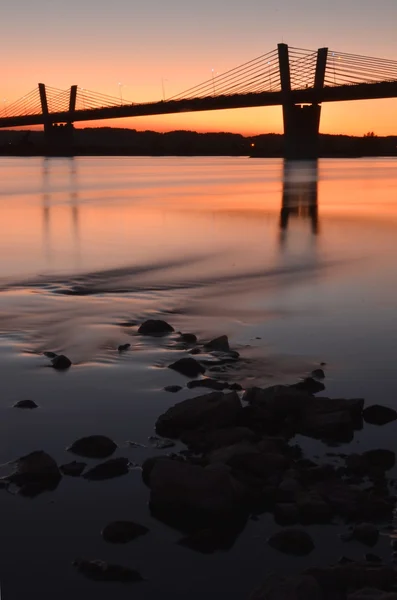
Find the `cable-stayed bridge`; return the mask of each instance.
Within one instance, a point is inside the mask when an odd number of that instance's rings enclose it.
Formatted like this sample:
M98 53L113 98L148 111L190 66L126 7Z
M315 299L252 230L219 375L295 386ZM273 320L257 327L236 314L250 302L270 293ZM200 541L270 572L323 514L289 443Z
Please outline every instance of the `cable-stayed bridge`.
M322 102L329 102L387 98L397 98L397 61L349 54L322 48L316 51L291 47L279 43L278 48L201 83L165 100L142 103L135 103L84 89L75 85L64 91L42 84L18 100L0 108L0 128L43 125L48 143L54 145L70 144L74 123L128 117L178 113L281 105L283 109L285 144L285 156L290 157L315 157L317 153L317 143Z

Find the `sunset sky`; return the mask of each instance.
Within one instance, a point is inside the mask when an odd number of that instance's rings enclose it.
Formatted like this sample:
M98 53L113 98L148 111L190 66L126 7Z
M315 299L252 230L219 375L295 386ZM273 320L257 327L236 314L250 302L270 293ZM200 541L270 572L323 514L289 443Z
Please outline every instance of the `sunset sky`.
M3 107L33 89L39 81L51 86L64 89L73 84L114 96L120 95L134 102L158 100L162 98L162 79L167 97L211 78L211 70L221 73L269 51L282 41L296 47L315 49L326 45L332 50L393 59L397 60L397 0L243 0L202 0L196 3L179 0L58 0L13 0L2 7L0 25L0 101ZM282 131L281 108L261 108L108 121L102 124L160 131L187 129L202 131L227 131L251 134ZM325 133L344 133L361 135L371 129L379 135L397 134L397 100L388 100L327 104L323 106L321 131Z

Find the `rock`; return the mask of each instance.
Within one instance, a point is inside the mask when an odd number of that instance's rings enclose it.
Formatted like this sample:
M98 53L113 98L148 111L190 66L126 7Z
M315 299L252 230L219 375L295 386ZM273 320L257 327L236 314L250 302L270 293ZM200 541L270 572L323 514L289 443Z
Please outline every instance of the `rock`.
M215 379L207 378L199 380L195 380L188 382L187 387L191 389L198 387L203 387L215 390L223 390L228 388L228 384Z
M365 556L365 560L369 562L380 563L382 563L382 558L375 554L371 553L367 553Z
M355 526L353 531L343 536L343 539L347 541L351 540L355 540L369 546L375 546L379 538L379 531L373 524L369 523L363 523Z
M236 444L243 441L254 441L256 436L253 431L245 427L230 427L228 428L216 429L212 431L193 430L184 432L181 435L181 441L196 452L200 452L207 453L216 449Z
M69 358L64 355L57 355L56 357L52 359L52 367L57 370L65 370L69 368L72 364Z
M167 449L175 446L175 442L171 440L164 438L162 439L156 436L151 436L148 438L152 446L158 449Z
M234 469L240 470L246 473L248 472L261 478L267 478L275 474L278 474L287 469L289 465L288 459L284 455L273 453L268 453L264 454L254 451L252 452L241 453L233 455L226 463Z
M268 540L270 546L275 549L286 554L301 556L309 554L314 548L314 544L310 535L306 531L295 529L284 529L272 535Z
M397 592L390 592L390 593L379 590L372 588L366 588L357 591L347 596L347 600L397 600Z
M197 336L191 333L183 333L185 334L180 334L180 336L177 340L188 344L193 344L197 342Z
M240 391L244 388L239 384L237 383L233 383L229 385L229 389L231 390Z
M334 515L334 511L331 505L318 494L314 492L305 493L303 492L299 494L298 493L297 504L299 511L301 523L311 524L318 523L327 523L331 521Z
M118 346L118 350L120 353L128 350L131 346L130 342L125 344L121 345Z
M348 469L354 472L362 474L367 474L368 472L379 471L386 471L392 469L395 464L395 454L393 451L386 449L376 449L367 451L360 455L356 454L349 455L346 459L346 465Z
M379 405L373 405L364 409L363 414L364 421L369 424L372 424L381 426L396 420L397 418L397 411L391 408L385 406Z
M173 332L174 328L163 320L153 320L151 319L146 321L139 327L138 331L141 335L154 336L163 336Z
M99 435L95 435L81 438L73 443L67 450L78 455L90 458L106 458L114 453L117 447L114 441L105 436Z
M336 411L334 412L315 412L306 414L304 418L298 425L298 430L301 434L318 439L339 441L344 442L348 442L352 440L354 436L354 427L355 423L350 412L346 411Z
M189 352L189 354L194 355L200 354L201 353L201 349L197 347L192 349Z
M75 477L79 477L82 473L87 465L87 463L81 462L73 461L70 463L68 463L60 466L60 471L65 475Z
M210 341L206 343L205 343L204 347L208 350L212 351L229 352L230 348L228 338L226 335L224 335Z
M200 374L205 374L205 368L198 362L192 358L183 358L169 365L169 368L174 370L188 377L196 377Z
M46 490L54 490L57 486L61 478L61 474L54 459L44 451L36 451L19 458L15 461L16 469L11 475L5 478L9 482L19 486L21 495L34 496Z
M33 409L38 407L38 405L33 401L28 399L26 400L21 400L14 404L14 407L18 408L27 409Z
M226 518L234 513L238 508L242 492L226 468L220 468L214 469L201 467L177 460L165 459L156 459L152 462L150 470L144 467L143 474L146 478L151 491L150 503L163 511L197 513L201 516L218 519Z
M149 532L148 528L132 521L116 521L107 525L102 531L102 536L105 541L112 543L119 543L123 544L131 541L140 536L144 535Z
M322 589L327 591L326 598L351 598L357 589L355 600L360 598L365 599L365 594L360 597L359 593L363 594L365 588L372 588L375 590L389 590L395 586L397 582L397 575L393 566L363 562L348 561L349 562L331 567L320 567L307 569L304 573L314 577Z
M291 525L297 523L299 520L299 510L295 503L277 503L274 508L274 514L275 520L279 523L283 525Z
M323 370L324 369L316 369L312 371L311 376L314 378L324 379L325 378L325 374Z
M325 600L326 598L315 578L307 575L300 575L287 578L284 578L274 574L268 575L263 585L257 589L250 595L249 600Z
M139 572L128 567L110 564L100 560L94 560L76 559L73 563L77 570L87 578L98 581L119 582L125 583L142 581L143 579Z
M117 458L110 459L102 463L97 465L91 469L86 472L82 477L89 480L103 480L112 478L120 476L129 473L129 461L127 458L119 457Z
M173 393L176 393L183 389L182 386L176 385L169 385L171 386L166 386L164 389L165 391Z
M42 354L48 358L52 359L58 356L57 355L57 354L53 352L46 352L48 351L45 352Z
M235 391L224 395L222 392L212 392L212 393L185 400L175 405L169 409L162 415L158 419L156 423L156 432L161 436L174 438L178 437L185 431L202 427L209 429L213 429L231 426L236 423L242 410L241 402Z
M311 377L309 377L296 384L291 385L290 387L297 390L306 392L310 394L314 394L325 390L325 386Z

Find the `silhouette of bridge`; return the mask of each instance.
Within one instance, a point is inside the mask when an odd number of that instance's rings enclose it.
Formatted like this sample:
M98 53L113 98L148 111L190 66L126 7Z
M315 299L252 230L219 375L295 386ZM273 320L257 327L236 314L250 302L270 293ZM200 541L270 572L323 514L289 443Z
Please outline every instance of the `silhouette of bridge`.
M0 111L0 128L20 127L43 124L48 145L71 145L74 122L177 113L281 105L283 109L285 152L286 158L313 158L317 156L317 145L322 102L329 102L387 98L397 98L397 61L338 52L323 48L316 51L291 47L280 43L277 48L267 53L165 100L141 103L136 103L84 89L75 85L66 90L47 87L41 82L38 87L10 105L4 105Z

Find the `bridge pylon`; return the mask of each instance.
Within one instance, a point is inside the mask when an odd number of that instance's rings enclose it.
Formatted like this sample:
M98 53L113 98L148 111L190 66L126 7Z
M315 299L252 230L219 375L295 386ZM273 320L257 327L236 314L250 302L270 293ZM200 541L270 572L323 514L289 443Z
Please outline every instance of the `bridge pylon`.
M48 154L55 154L68 155L72 154L73 148L74 118L74 114L76 106L77 86L75 85L70 87L69 107L64 121L60 122L54 121L49 110L49 106L47 97L45 84L38 83L44 126L44 131L45 149Z
M324 87L324 82L328 48L322 48L317 51L317 58L313 86L315 103L307 104L295 104L292 97L291 73L289 57L288 44L278 44L278 53L281 87L284 130L284 156L288 159L316 159L318 155L318 142L321 111L322 91Z

